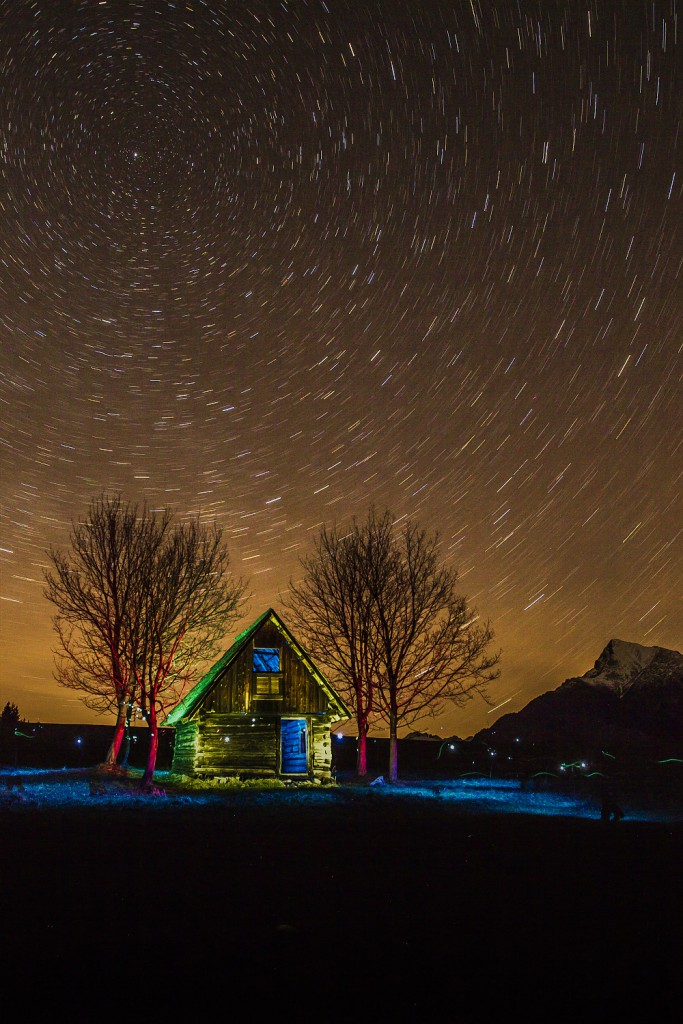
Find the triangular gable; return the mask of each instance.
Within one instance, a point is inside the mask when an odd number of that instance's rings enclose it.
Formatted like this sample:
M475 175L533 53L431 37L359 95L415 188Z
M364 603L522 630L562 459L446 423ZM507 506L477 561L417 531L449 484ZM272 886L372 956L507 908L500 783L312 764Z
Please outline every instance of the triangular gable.
M269 609L270 619L318 683L325 693L334 709L343 717L352 717L352 711L322 673L316 666L304 648L296 640L284 623L273 609Z
M231 646L167 716L164 722L164 726L172 726L195 710L216 683L222 674L250 642L263 624L270 619L325 693L335 711L342 717L352 717L352 712L313 662L303 647L299 644L274 610L270 608L260 616L246 629L239 634Z

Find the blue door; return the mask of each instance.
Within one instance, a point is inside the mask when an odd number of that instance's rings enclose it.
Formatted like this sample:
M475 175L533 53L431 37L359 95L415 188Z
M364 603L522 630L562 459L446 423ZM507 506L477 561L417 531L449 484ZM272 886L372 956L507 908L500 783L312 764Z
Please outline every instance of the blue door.
M308 769L308 752L306 719L281 719L281 768L282 774L306 774Z

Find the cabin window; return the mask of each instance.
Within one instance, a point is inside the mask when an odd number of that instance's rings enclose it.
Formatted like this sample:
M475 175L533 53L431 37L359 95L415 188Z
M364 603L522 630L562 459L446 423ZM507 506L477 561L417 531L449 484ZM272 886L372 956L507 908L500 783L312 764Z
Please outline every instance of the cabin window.
M280 672L280 650L277 648L254 648L253 655L253 670L257 673L276 673Z
M264 675L256 674L255 679L255 683L254 694L256 698L275 699L281 698L283 694L282 689L282 677L274 674L270 675Z

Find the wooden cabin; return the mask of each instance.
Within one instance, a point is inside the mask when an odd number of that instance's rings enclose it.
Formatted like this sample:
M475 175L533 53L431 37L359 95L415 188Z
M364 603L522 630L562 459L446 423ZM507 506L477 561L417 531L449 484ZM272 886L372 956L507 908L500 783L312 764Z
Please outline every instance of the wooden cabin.
M267 777L300 780L330 781L332 777L331 726L353 714L273 609L269 609L235 639L233 644L166 718L164 725L176 728L172 769L177 774L206 778L233 776L242 777Z

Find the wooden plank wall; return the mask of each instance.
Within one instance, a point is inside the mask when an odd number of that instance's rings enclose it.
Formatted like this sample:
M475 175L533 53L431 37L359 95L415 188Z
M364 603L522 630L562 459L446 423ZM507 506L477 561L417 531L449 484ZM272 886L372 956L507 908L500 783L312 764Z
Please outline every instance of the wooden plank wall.
M272 719L253 719L247 716L226 716L212 715L208 718L202 717L195 769L196 773L209 776L229 773L244 774L275 775L277 771L277 721Z
M192 721L179 723L176 730L172 770L179 774L211 778L225 776L277 777L279 773L279 719L257 719L254 723L250 716L232 716L211 714ZM332 761L330 724L327 719L309 719L307 724L311 753L311 777L321 781L330 781L332 777Z
M310 674L276 628L267 622L257 634L253 642L246 647L224 673L204 702L203 711L224 714L257 713L259 708L262 712L284 714L324 714L328 708L327 696L317 682ZM251 684L253 676L253 646L260 647L278 647L282 652L281 664L284 686L283 699L269 703L266 709L262 701L254 702L251 690Z
M320 780L329 781L332 777L331 729L329 720L326 718L321 720L316 718L309 722L309 732L313 755L312 760L312 769L314 777Z
M184 775L194 775L198 735L198 728L195 721L181 721L176 727L172 763L172 770L176 773Z

